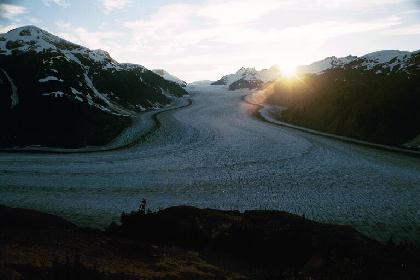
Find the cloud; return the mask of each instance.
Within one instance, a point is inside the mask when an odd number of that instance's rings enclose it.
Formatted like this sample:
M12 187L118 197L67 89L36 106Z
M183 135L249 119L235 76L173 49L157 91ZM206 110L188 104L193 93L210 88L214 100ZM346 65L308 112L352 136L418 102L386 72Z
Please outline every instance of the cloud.
M132 0L101 0L104 8L104 13L107 14L108 14L115 10L119 10L124 8L131 4L132 2Z
M383 34L390 35L404 36L407 35L415 35L420 34L420 24L415 24L413 25L412 25L396 28L384 31Z
M70 6L70 4L66 1L68 0L42 0L43 4L48 7L52 5L50 4L54 4L59 6L66 7Z
M342 36L356 36L390 28L401 24L402 18L392 15L377 17L346 17L341 14L343 9L341 5L350 4L349 0L327 1L333 4L337 14L325 9L326 1L310 2L305 6L298 1L288 1L266 0L263 5L257 0L209 0L198 4L174 4L163 6L148 18L122 23L129 31L131 41L126 42L127 51L121 54L124 60L136 59L148 66L166 68L182 77L182 73L187 75L186 79L206 78L196 76L196 71L192 71L194 65L213 65L207 75L215 79L214 72L224 73L229 72L242 65L247 66L268 67L273 64L280 63L288 64L297 63L307 63L320 56L320 51L329 41ZM375 8L379 1L354 0L357 7ZM394 4L401 0L380 0L387 4Z
M9 31L18 27L16 24L11 24L1 25L0 23L0 33L5 33Z
M310 1L290 0L265 0L262 6L260 0L203 0L201 1L186 1L163 5L149 15L133 21L107 21L108 25L97 25L97 29L89 29L78 26L73 22L58 22L56 26L56 34L76 43L92 48L100 48L106 50L118 61L142 64L149 68L163 68L186 80L215 79L219 76L236 70L241 66L255 66L259 68L267 68L274 64L283 64L287 66L307 63L332 55L363 54L368 51L387 47L382 38L386 32L416 33L417 27L406 28L406 18L401 13L413 5L402 5L411 0L314 0ZM100 0L106 14L127 7L130 3L135 4L133 0Z
M2 3L4 4L0 4L0 18L14 19L15 18L20 15L24 14L28 12L26 7L25 9L25 7L12 4L8 4Z
M325 8L329 10L336 9L350 8L353 9L365 8L376 7L380 7L386 5L397 4L410 1L411 0L328 0L330 1L322 0L311 0L313 1L308 1L307 5L312 6L320 6Z
M130 29L134 34L134 38L139 45L145 49L157 47L156 51L164 54L180 48L184 48L208 40L229 41L229 36L235 36L237 33L249 28L252 23L267 14L282 8L287 8L293 1L288 1L266 0L264 5L257 1L253 0L243 0L217 1L209 1L205 4L174 4L164 6L148 19L129 22L125 22L124 26Z
M56 23L57 30L56 30L55 34L67 40L80 45L85 46L91 49L102 49L108 51L115 49L118 49L118 38L123 35L118 32L112 32L104 31L106 32L98 31L90 31L84 28L75 26L68 22L60 21Z

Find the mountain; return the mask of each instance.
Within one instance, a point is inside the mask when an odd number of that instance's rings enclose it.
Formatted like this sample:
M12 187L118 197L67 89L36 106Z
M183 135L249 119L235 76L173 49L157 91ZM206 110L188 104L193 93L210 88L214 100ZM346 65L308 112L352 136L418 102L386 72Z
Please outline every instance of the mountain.
M243 67L234 74L227 75L223 77L219 80L211 84L214 85L227 85L229 88L229 90L246 89L254 89L261 88L265 83L270 82L275 80L281 76L281 71L276 67L274 66L269 69L258 71L254 68L245 68Z
M334 56L313 63L309 65L299 66L297 69L298 74L302 75L313 74L321 74L326 71L339 68L346 68L350 67L354 69L365 70L375 70L377 74L392 72L409 68L411 59L413 53L395 50L387 50L372 53L359 57L350 55L346 57L338 58ZM272 68L259 71L254 68L241 68L236 73L224 76L219 80L211 84L213 85L225 85L229 87L229 90L246 89L260 89L269 83L283 77L282 73L275 65Z
M420 51L413 52L391 51L386 50L368 54L362 57L330 58L300 68L303 77L292 82L279 79L264 90L268 103L279 105L288 108L281 113L277 117L284 121L297 125L322 131L377 143L401 146L420 135L420 71ZM420 145L420 139L410 143L411 147Z
M415 53L405 51L391 50L385 50L371 53L361 57L354 56L350 56L339 58L333 56L306 66L302 66L298 67L298 73L303 74L319 74L325 71L337 68L341 68L350 67L354 69L367 70L376 70L377 74L400 71L407 71L412 63L412 58Z
M139 65L117 63L106 51L89 49L62 39L34 26L25 26L0 35L0 128L1 132L0 143L1 147L36 145L64 147L80 147L88 145L102 145L109 142L131 123L131 118L138 112L163 106L170 104L172 98L186 94L185 90L176 84L167 81L153 72Z
M188 83L180 79L175 76L172 75L166 71L162 69L154 69L156 70L152 70L152 71L165 79L165 80L173 82L183 87L186 87Z
M353 61L358 58L354 56L350 56L352 55L342 58L338 58L334 56L333 57L329 57L323 60L304 66L299 66L297 70L298 73L303 74L318 74L330 69L343 66Z
M196 81L188 84L190 86L209 86L215 81L205 80L198 80L200 81Z

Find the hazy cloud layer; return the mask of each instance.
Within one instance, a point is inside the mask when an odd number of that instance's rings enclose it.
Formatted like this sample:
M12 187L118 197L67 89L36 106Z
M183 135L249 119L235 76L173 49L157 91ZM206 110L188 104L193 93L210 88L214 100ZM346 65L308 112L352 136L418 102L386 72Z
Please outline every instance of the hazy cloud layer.
M9 19L13 19L20 15L25 14L27 13L27 9L25 7L8 3L0 3L0 17Z
M203 65L202 72L207 67L211 68L204 77L209 77L211 72L227 73L242 65L249 66L268 67L272 64L295 64L306 63L324 56L318 52L328 41L342 36L367 33L388 29L402 24L402 18L392 13L378 17L343 17L340 13L347 12L348 8L357 9L365 9L366 14L371 9L386 5L398 4L402 0L360 1L339 0L335 1L307 1L304 6L301 1L265 1L263 6L260 1L249 0L245 1L220 1L214 0L199 4L176 4L164 6L148 18L124 23L132 35L134 45L136 45L135 52L144 57L143 61L147 66L159 60L171 70L176 69L185 76L190 76L190 72L194 65ZM125 60L136 55L127 48ZM314 17L314 13L325 16ZM196 78L203 77L199 73ZM337 16L330 15L337 12Z
M104 12L107 14L108 14L115 10L120 10L128 6L132 3L132 0L101 0L104 8Z

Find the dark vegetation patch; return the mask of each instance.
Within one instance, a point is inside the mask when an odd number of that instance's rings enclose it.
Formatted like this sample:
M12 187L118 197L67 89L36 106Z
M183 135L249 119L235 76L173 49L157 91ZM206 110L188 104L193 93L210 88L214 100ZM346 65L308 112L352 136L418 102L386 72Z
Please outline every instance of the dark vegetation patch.
M31 210L0 207L0 276L8 274L10 279L283 279L420 279L420 249L408 244L395 244L391 240L386 244L371 240L350 227L318 223L308 220L303 217L277 211L249 211L245 212L210 210L184 206L165 209L157 212L148 211L145 200L138 210L121 216L120 224L112 224L104 231L77 227L61 218Z
M228 263L222 264L228 266L232 264L232 260L245 264L249 268L255 269L270 279L289 279L285 275L307 279L353 279L417 279L420 275L420 268L417 263L420 259L420 251L407 244L396 245L391 240L385 245L366 237L350 227L317 223L292 214L276 211L248 211L244 213L187 207L175 207L155 212L148 212L143 204L138 211L121 215L121 225L112 224L107 231L119 236L133 240L141 240L153 243L179 246L197 250L203 254L228 256Z

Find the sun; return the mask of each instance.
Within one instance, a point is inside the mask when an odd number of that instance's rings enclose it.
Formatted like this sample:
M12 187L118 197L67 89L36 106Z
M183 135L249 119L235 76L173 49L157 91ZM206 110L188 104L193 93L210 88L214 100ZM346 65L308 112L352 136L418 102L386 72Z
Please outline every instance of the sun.
M288 78L294 78L297 74L297 67L293 65L282 65L280 68L282 75Z

